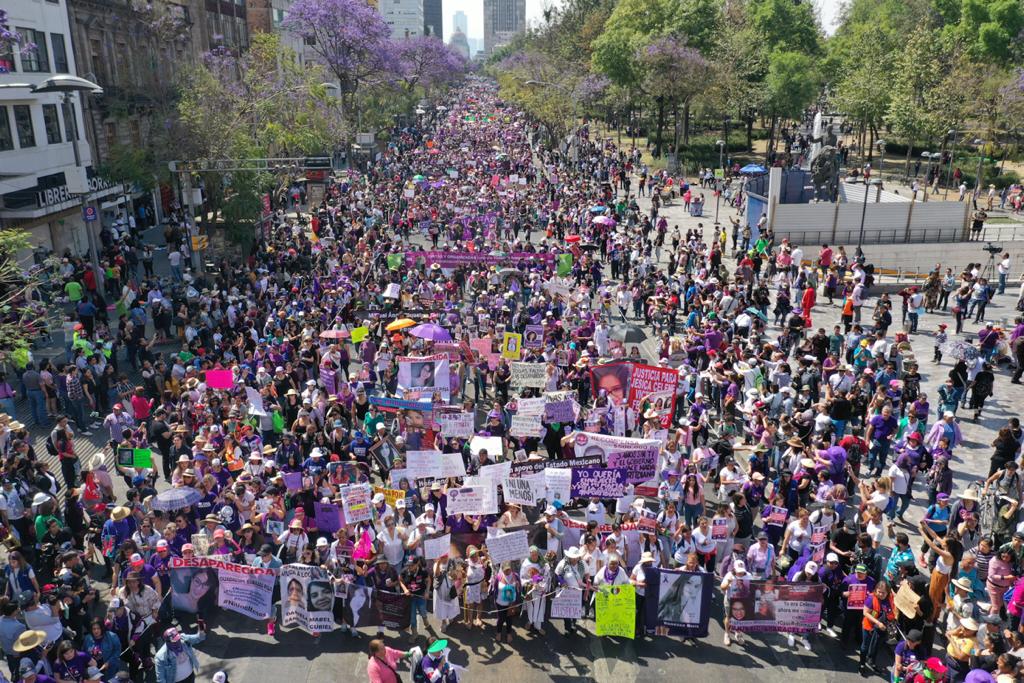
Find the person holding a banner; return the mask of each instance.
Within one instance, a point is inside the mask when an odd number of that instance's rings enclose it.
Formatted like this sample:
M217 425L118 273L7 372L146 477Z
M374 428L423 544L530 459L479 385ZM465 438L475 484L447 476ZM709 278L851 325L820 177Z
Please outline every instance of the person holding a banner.
M200 667L193 647L204 641L206 637L206 631L202 627L196 635L183 634L175 626L164 631L163 637L164 643L156 655L155 662L157 683L195 683L197 674Z
M499 570L491 580L491 593L493 597L497 614L495 627L499 643L504 635L505 642L512 643L512 619L518 615L523 592L522 584L519 576L513 569L511 562L503 562Z

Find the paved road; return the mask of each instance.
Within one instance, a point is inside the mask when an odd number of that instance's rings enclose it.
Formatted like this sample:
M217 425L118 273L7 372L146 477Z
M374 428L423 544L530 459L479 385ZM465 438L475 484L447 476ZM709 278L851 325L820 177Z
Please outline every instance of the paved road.
M813 652L787 648L783 635L754 635L745 646L723 647L718 609L713 613L710 636L697 646L662 637L637 643L607 638L564 636L559 623L544 637L531 637L518 628L513 645L495 644L489 633L468 632L459 624L448 631L454 650L453 661L468 667L470 680L514 681L518 683L594 681L598 683L677 680L682 676L741 681L858 681L855 656L838 648L833 640L823 636L813 638ZM219 668L227 669L233 681L287 681L294 683L365 679L366 646L370 633L357 640L337 632L314 639L298 631L270 638L263 632L262 625L225 612L210 620L211 634L200 650L203 682ZM976 479L987 471L991 442L996 432L1024 401L1024 388L1009 384L1005 370L997 379L996 392L980 422L962 422L966 445L958 451L954 465L958 487ZM926 314L912 342L925 379L924 387L933 397L950 366L931 363L932 332L943 317ZM683 232L701 222L708 230L714 217L698 219L683 214L681 203L663 209L671 225L678 224ZM1013 320L1013 297L1009 295L998 297L989 308L991 318ZM814 309L815 324L829 326L839 318L839 308L824 305ZM89 456L103 445L99 430L93 438L77 438L79 452ZM975 245L952 245L950 259L967 260ZM413 637L402 634L390 639L392 646L407 647L416 643ZM36 450L44 459L43 430L35 430ZM652 340L640 345L646 357L657 357ZM916 503L907 517L913 522L920 518L923 507ZM28 416L27 406L21 405L18 412L24 422ZM584 629L592 629L592 622L584 622ZM148 234L159 240L155 230Z

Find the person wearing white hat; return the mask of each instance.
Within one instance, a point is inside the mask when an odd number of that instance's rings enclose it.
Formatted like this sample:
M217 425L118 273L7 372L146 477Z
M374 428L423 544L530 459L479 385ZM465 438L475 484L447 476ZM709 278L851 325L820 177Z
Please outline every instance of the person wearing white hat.
M565 527L562 521L558 516L558 510L553 506L549 506L545 509L543 522L547 535L547 547L548 551L553 551L557 557L561 553L562 545L562 539L565 532Z
M726 573L720 585L720 589L724 595L724 602L725 612L723 620L724 635L722 640L726 646L730 645L733 636L738 644L743 644L743 632L733 630L733 619L739 620L745 612L743 611L744 599L750 595L750 587L751 575L747 572L745 562L741 560L735 560L732 564L730 571ZM738 603L734 615L733 611L734 603Z
M555 577L558 586L576 589L584 588L582 566L580 560L582 552L577 546L570 546L565 552L565 556L555 567ZM567 635L576 635L575 619L564 619Z
M643 639L645 632L645 591L647 583L647 577L646 570L654 565L655 557L650 551L642 553L640 560L631 571L629 581L635 588L636 613L635 635L636 639Z

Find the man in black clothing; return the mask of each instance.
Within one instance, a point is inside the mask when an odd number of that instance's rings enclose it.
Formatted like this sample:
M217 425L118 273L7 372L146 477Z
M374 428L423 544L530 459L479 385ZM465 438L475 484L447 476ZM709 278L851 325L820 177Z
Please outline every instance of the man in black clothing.
M173 465L171 460L172 438L171 429L167 421L166 411L162 408L158 408L154 414L154 418L150 425L149 432L153 444L161 455L162 467L165 481L169 482Z

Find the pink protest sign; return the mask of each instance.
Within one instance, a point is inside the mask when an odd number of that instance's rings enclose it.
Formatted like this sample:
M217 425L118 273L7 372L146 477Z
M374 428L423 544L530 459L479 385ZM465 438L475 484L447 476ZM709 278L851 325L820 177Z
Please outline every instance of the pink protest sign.
M234 378L231 370L208 370L205 375L207 386L214 389L230 389L234 383Z

